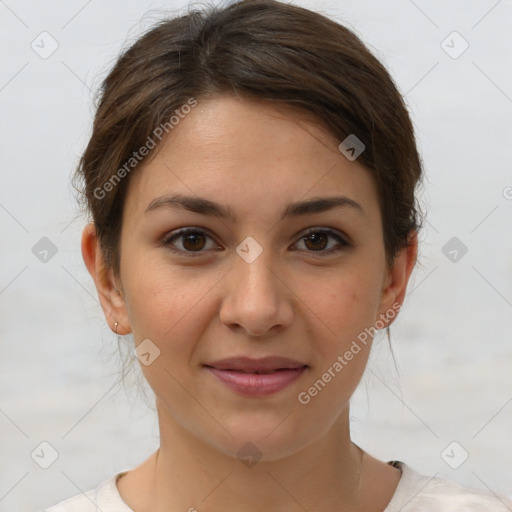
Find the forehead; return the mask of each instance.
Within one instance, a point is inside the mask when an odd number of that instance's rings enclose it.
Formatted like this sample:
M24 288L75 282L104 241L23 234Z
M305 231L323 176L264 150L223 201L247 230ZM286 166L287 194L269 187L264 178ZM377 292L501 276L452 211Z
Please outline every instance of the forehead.
M156 154L135 171L130 179L125 208L135 212L143 212L154 198L168 192L206 197L229 206L234 211L247 214L281 212L283 204L311 197L342 194L363 204L365 212L378 215L377 194L371 174L356 161L349 161L338 150L339 141L311 115L304 117L291 107L232 97L220 97L200 101L169 133L156 150Z

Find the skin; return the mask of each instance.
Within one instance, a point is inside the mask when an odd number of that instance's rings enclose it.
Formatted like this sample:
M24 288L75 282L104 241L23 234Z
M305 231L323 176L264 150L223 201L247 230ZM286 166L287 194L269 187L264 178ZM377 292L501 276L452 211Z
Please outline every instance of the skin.
M158 451L117 481L120 496L135 512L182 510L304 511L348 510L382 511L390 501L400 478L400 471L370 456L349 439L349 400L364 373L372 340L306 405L299 403L297 394L308 389L350 346L353 340L396 305L401 305L417 255L417 234L411 232L411 244L397 255L391 268L387 267L377 192L372 176L358 161L348 161L337 148L339 142L318 123L299 117L293 109L252 100L224 96L202 101L175 127L155 153L131 176L122 220L120 276L105 266L92 223L83 230L82 251L85 263L94 280L107 322L121 334L132 333L136 346L148 337L161 351L152 364L140 366L156 397L161 443ZM201 366L220 358L243 354L252 357L278 355L295 358L310 368L288 388L265 398L246 397L227 388ZM236 222L178 208L163 208L143 213L153 198L172 193L204 197L232 209ZM290 202L343 195L361 204L362 212L349 205L280 221L280 214ZM180 237L172 240L180 255L160 242L172 232L185 227L201 228L208 235L198 241ZM250 235L264 251L250 264L236 253L237 246ZM328 246L304 238L308 228L332 229L350 243L344 247L334 237L321 238ZM250 468L241 462L236 453L249 441L261 451L261 459ZM338 252L321 256L332 247L341 248Z

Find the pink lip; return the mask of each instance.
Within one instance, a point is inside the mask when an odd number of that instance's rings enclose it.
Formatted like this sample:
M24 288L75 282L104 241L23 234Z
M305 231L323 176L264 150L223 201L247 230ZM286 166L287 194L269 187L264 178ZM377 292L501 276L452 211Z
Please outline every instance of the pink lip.
M263 397L277 392L285 388L297 379L307 369L308 365L286 358L275 356L270 356L260 359L253 359L245 357L230 358L214 362L204 366L224 384L236 392L255 397ZM255 373L257 372L268 372L266 373Z

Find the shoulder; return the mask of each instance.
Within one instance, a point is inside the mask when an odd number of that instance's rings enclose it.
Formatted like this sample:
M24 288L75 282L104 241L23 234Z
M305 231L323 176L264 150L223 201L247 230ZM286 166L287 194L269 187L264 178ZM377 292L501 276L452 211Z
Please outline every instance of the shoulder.
M101 483L97 488L88 491L66 499L40 512L133 512L122 500L117 487L116 483L119 477L128 471L128 469L117 473Z
M512 512L512 499L507 495L481 489L466 487L456 482L440 477L422 475L401 461L389 462L402 470L402 477L394 495L384 512L422 512L442 510L444 512Z

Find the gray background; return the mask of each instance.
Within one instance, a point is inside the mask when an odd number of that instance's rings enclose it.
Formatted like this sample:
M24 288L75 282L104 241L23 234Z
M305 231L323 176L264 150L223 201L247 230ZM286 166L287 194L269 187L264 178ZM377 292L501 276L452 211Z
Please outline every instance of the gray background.
M512 0L420 1L303 1L293 2L325 13L354 29L387 66L407 100L416 128L427 177L421 198L428 215L426 227L421 236L421 266L415 268L403 311L390 329L398 369L397 373L384 335L377 339L367 372L352 402L353 440L379 459L401 459L422 473L443 476L470 486L512 494L511 470L512 394L511 350L512 304L512 167L511 162L512 122ZM186 2L98 0L28 2L0 0L0 106L1 110L0 267L0 511L30 512L93 487L117 471L139 465L159 444L155 415L129 382L126 393L120 382L116 338L105 323L92 281L80 257L80 234L86 219L78 214L69 178L91 131L94 92L121 49L166 12L186 11ZM39 467L30 455L43 440L51 444L60 456L47 470ZM43 30L59 43L55 52L44 60L30 45L40 45ZM43 263L31 250L45 236L57 247L57 253ZM447 242L454 236L467 247L467 253L453 262L445 255ZM470 46L456 58L465 41L450 34L456 30ZM450 467L461 461L464 448L470 456L457 470Z

